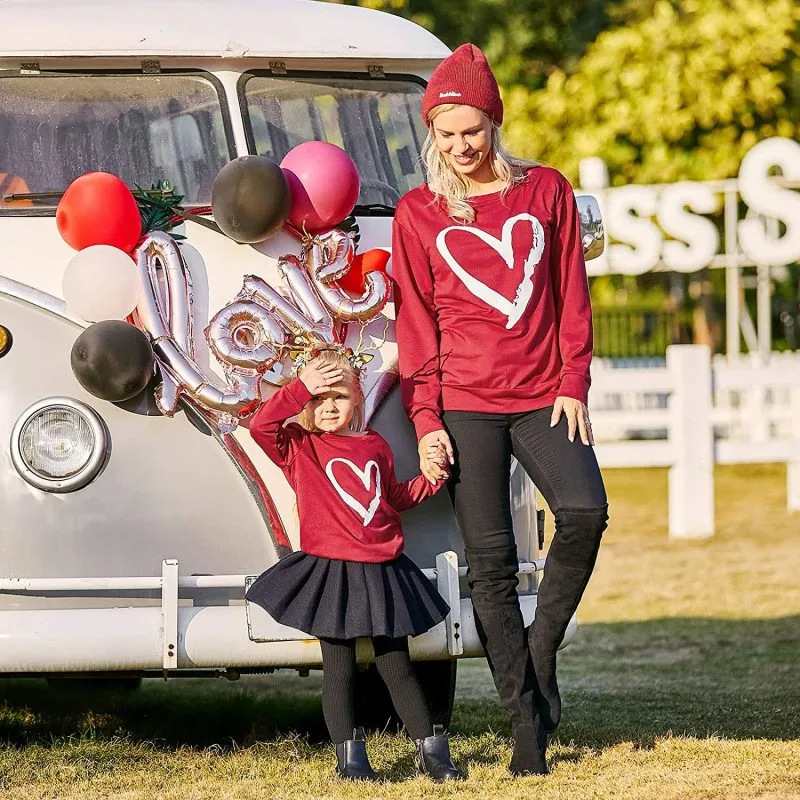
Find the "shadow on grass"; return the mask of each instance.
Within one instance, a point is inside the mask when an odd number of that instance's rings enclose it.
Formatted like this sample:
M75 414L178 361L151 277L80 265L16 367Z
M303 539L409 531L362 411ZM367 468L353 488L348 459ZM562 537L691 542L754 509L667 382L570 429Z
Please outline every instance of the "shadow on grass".
M624 741L645 749L669 733L699 737L794 739L800 737L800 686L798 666L800 651L800 616L769 620L671 619L582 626L573 644L559 655L559 674L565 701L564 721L554 740L583 747L601 747ZM222 681L146 681L139 691L55 689L43 680L0 681L0 742L18 746L51 743L73 737L109 740L118 737L150 742L167 749L220 747L227 750L298 733L314 742L327 741L319 701L320 674L302 679L289 672L247 678L232 684ZM462 736L478 736L491 730L509 736L508 720L495 696L484 661L472 660L460 663L459 692L451 731ZM496 755L479 746L461 756L475 763L496 763ZM556 760L571 760L569 754L555 754Z
M167 682L148 678L137 691L78 688L65 681L52 685L43 680L20 680L0 681L0 741L12 745L49 744L55 739L74 737L106 740L117 737L150 742L160 747L231 750L299 732L313 742L326 742L327 735L322 718L318 679L286 674L275 678L244 678L234 685L221 680L174 679Z
M573 643L559 655L559 679L564 699L563 723L553 738L561 743L587 747L600 747L627 741L641 748L651 748L657 739L671 734L704 738L793 740L800 737L800 616L758 620L683 618L581 626ZM462 674L461 692L453 724L454 729L471 734L490 727L506 735L511 732L497 701L485 695L486 674L476 671L474 679ZM469 699L472 686L481 699Z

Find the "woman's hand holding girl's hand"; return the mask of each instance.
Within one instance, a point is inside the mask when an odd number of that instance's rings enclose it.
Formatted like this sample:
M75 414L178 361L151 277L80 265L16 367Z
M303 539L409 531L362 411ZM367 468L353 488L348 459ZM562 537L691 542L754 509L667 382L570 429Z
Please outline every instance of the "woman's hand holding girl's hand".
M447 453L443 445L438 442L431 442L427 447L425 458L429 464L435 464L439 469L444 479L449 478L449 473L447 469Z
M582 443L587 446L595 444L587 406L579 400L570 397L558 396L555 401L551 418L551 427L555 426L559 421L563 412L567 420L568 426L568 437L570 441L574 441L576 430L579 430Z
M312 395L317 395L325 393L330 387L336 384L342 379L344 374L342 369L334 364L326 363L316 363L312 361L303 369L299 376L299 380L303 383Z
M454 461L453 449L448 434L443 429L428 433L419 440L418 449L420 460L420 469L423 475L433 484L440 480L447 479L449 475L444 466L448 461L452 465Z

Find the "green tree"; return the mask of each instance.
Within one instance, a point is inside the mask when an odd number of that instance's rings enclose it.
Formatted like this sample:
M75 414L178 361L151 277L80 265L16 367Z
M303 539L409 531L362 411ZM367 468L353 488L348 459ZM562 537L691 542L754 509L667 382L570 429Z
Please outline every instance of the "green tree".
M604 0L510 0L500 3L495 0L464 0L458 2L434 0L343 0L349 4L355 4L404 16L431 31L452 48L470 40L484 49L502 86L519 86L529 89L541 88L552 71L557 68L568 70L572 68L585 48L608 23Z
M647 2L630 0L616 7L615 21L630 23L601 32L571 72L555 69L542 90L532 92L519 85L506 88L507 140L514 151L554 164L575 180L580 159L598 154L607 161L613 184L731 177L736 174L743 155L756 141L773 135L796 137L800 131L800 54L798 30L800 7L791 0L691 0Z

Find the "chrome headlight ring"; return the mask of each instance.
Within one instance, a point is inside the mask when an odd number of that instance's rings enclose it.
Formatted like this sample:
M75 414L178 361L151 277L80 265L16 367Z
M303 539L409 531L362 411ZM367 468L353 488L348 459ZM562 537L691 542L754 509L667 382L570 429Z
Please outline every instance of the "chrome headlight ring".
M86 404L69 397L52 397L38 401L26 409L17 420L11 433L10 450L12 462L22 478L33 487L52 493L67 493L83 488L98 476L106 463L110 447L110 441L107 429L98 413Z

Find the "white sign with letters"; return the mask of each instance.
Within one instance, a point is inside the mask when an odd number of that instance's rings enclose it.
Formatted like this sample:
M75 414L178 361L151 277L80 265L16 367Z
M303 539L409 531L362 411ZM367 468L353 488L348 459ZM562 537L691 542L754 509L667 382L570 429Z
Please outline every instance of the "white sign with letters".
M597 196L610 244L603 255L587 263L589 275L613 273L640 274L656 268L689 273L710 265L720 253L723 200L723 181L697 182L687 181L664 185L631 185L607 189L607 172L601 159L586 159L581 165L581 191ZM747 152L741 163L736 188L749 210L748 218L737 220L737 243L750 264L783 265L800 261L800 193L777 183L774 178L778 172L786 182L800 182L800 143L786 138L771 138L757 144ZM764 218L779 220L780 226L764 226Z

